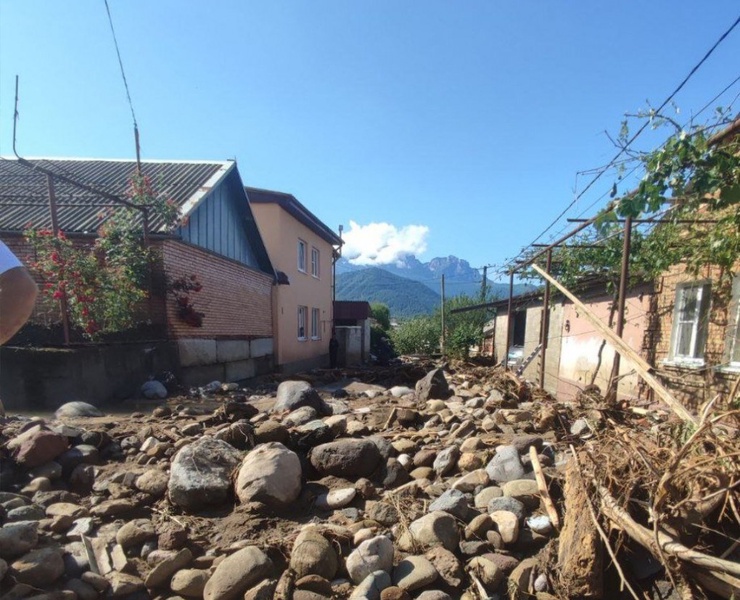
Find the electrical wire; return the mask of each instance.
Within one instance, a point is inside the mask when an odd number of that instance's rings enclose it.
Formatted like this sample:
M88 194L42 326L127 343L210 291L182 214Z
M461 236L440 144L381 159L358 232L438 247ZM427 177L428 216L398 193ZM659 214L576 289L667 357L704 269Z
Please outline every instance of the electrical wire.
M580 191L562 212L527 246L530 247L544 236L576 203L616 162L625 153L627 149L648 126L651 120L647 120L629 139L620 149L619 151L603 170L596 174L581 192ZM661 104L655 112L655 114L659 114L671 101L722 42L740 23L740 15L729 28L720 37L705 54L699 62L695 65L674 90Z
M108 0L104 0L110 27L119 64L122 78L124 85L128 102L130 108L134 126L137 131L138 129L137 121L125 72L123 63L116 34L114 27L110 10Z

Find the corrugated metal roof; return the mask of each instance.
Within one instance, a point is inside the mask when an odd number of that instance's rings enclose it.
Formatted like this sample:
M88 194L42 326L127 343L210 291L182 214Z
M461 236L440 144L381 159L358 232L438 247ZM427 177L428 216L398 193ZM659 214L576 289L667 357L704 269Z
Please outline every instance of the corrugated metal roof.
M43 172L32 169L15 159L3 158L0 162L0 230L21 231L32 225L36 227L51 227L47 178ZM180 208L183 217L189 215L206 195L234 166L234 161L142 161L142 174L150 178L154 192L174 201ZM27 162L103 192L128 200L129 182L137 164L132 160L35 158ZM62 231L94 233L100 226L114 203L110 198L55 179L55 192L58 208L59 227ZM155 219L150 224L150 232L165 233L165 224Z

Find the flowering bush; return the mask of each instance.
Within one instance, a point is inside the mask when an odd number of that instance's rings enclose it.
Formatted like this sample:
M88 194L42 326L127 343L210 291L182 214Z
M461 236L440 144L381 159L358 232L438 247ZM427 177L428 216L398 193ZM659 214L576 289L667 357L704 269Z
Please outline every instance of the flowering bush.
M201 292L202 286L195 274L188 277L184 276L169 282L168 287L168 291L173 295L176 305L178 317L187 324L194 327L202 327L203 321L205 314L196 310L190 299L190 292Z
M24 234L36 251L36 261L31 265L44 280L42 289L45 294L66 304L71 322L82 330L87 338L94 340L107 333L122 331L136 325L142 303L149 295L149 279L153 262L156 258L154 251L143 244L143 220L141 211L123 205L115 210L109 209L100 213L101 224L98 230L98 236L92 245L73 243L62 231L55 235L51 230L28 227ZM178 210L175 202L154 194L149 178L133 174L128 194L129 202L146 208L150 223L170 229L178 224Z

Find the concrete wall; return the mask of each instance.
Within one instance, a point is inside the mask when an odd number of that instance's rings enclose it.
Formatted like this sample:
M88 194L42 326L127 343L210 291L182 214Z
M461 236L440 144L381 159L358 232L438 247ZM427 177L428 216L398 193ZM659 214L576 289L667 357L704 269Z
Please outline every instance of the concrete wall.
M34 348L0 347L0 395L7 411L15 410L47 412L54 410L66 402L79 400L98 405L137 396L141 385L150 377L162 371L177 371L177 349L173 342L144 343L107 345L66 348Z
M276 204L266 203L253 203L251 207L274 267L288 276L290 284L275 286L274 318L276 325L276 362L281 371L289 372L302 369L328 365L328 346L331 335L332 319L332 246ZM307 306L306 336L303 340L298 338L298 306ZM298 239L306 242L306 272L298 270ZM313 307L320 310L319 335L314 338L311 334L311 316ZM311 248L319 249L319 273L317 278L311 274Z
M608 343L603 350L600 365L598 358L603 337L570 301L557 297L551 301L545 368L545 389L562 400L571 400L591 381L592 375L596 372L595 384L605 391L611 371L614 354L612 347ZM624 337L626 342L638 353L644 354L645 335L649 327L650 299L650 285L631 289L626 304L627 310ZM534 301L526 307L526 324L524 340L524 358L530 355L540 342L540 335L542 316L542 301ZM620 364L619 396L638 396L640 392L639 378L631 373L632 369L628 361L622 360ZM604 295L581 298L605 324L609 319L609 311L612 301L611 295ZM501 361L505 354L508 316L505 312L500 312L496 319L495 348L497 359ZM523 375L528 380L538 382L542 363L542 351L524 368Z
M606 343L601 354L601 364L598 359L603 337L572 303L566 302L563 307L561 336L561 353L557 394L559 398L568 399L573 398L579 390L590 384L595 373L594 383L604 392L607 388L615 353L612 344ZM623 339L636 353L642 354L644 336L647 328L650 305L649 287L630 289L626 302L626 312ZM639 377L633 371L630 361L622 358L620 366L619 396L637 397L639 393ZM591 297L586 300L588 306L600 319L604 323L608 323L610 310L613 301L611 296L606 294L596 297Z
M233 339L182 338L176 341L179 360L181 381L186 385L200 385L216 380L223 382L234 382L271 372L274 366L273 345L273 338Z

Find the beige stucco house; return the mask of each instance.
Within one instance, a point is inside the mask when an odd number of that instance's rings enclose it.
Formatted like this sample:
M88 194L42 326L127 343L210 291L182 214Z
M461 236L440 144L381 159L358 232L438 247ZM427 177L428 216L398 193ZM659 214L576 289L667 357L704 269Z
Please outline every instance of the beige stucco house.
M283 372L290 373L312 368L329 366L329 345L333 323L333 261L342 243L342 239L290 194L248 187L246 189L251 207L274 268L279 272L278 283L273 292L273 320L276 329L274 353L278 369Z

